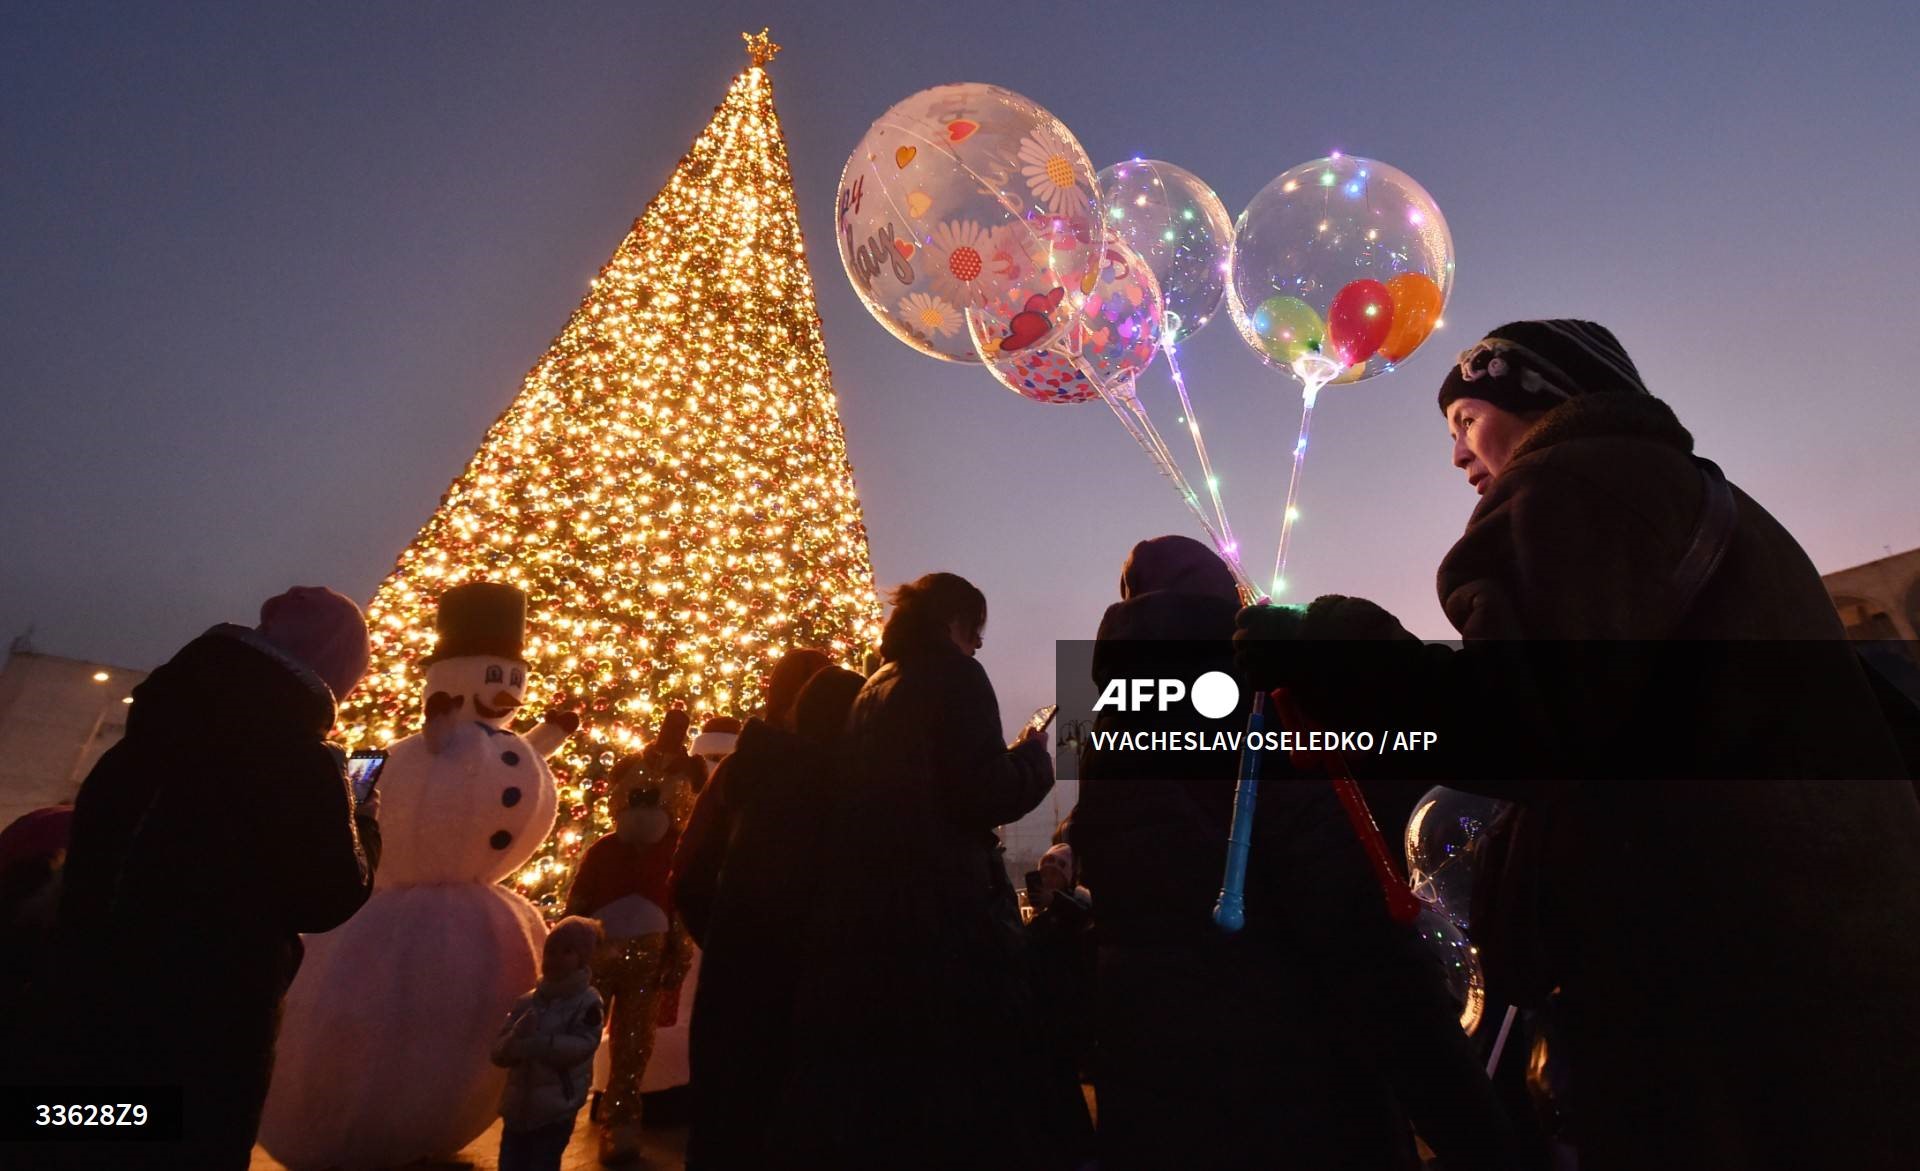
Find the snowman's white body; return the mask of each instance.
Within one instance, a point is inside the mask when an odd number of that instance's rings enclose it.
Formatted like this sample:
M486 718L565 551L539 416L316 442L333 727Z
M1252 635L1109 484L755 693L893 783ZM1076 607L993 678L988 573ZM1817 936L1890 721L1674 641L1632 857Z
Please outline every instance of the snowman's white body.
M389 761L379 781L383 852L374 895L352 919L335 931L307 937L304 962L289 992L260 1139L270 1154L296 1171L388 1167L456 1151L479 1136L494 1120L506 1073L490 1062L491 1044L514 999L534 985L546 927L533 905L496 884L534 855L551 828L558 803L553 780L536 745L554 749L565 734L545 724L526 738L465 714L389 746Z

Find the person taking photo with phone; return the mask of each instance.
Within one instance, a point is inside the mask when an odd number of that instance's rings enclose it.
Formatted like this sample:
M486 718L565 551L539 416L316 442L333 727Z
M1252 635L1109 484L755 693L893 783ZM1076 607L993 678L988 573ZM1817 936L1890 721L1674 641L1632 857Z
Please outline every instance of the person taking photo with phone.
M1033 810L1053 787L1052 764L1045 735L1029 729L1009 748L993 687L977 659L987 621L987 600L973 584L952 573L932 573L897 589L881 636L881 665L861 691L847 720L844 777L816 910L817 932L796 1008L795 1062L782 1137L795 1160L833 1167L1018 1168L1061 1165L1075 1121L1046 1084L1047 1067L1037 1038L1022 926L994 829ZM1080 1130L1086 1126L1084 1103L1074 1095Z
M325 742L339 702L359 683L370 661L365 619L353 601L325 587L297 587L265 602L256 628L219 624L188 644L135 689L124 738L101 758L77 794L56 933L53 975L35 997L41 1032L32 1080L42 1085L180 1087L183 1141L101 1144L103 1151L69 1150L72 1166L247 1168L272 1067L281 1003L303 955L300 933L329 931L348 920L369 898L380 847L371 809L355 816L341 751Z

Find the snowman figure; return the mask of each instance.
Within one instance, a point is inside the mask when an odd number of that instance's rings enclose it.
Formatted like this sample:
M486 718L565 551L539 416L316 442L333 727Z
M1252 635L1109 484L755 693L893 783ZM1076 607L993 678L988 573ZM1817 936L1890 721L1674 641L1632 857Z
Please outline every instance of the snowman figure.
M513 1001L535 983L546 927L537 909L498 884L532 857L551 830L558 802L546 760L579 725L577 715L553 712L524 736L507 727L523 701L527 665L522 655L526 595L510 585L472 582L446 591L436 616L440 639L426 667L426 724L421 733L395 741L379 781L382 852L373 896L355 917L332 932L306 937L306 957L289 993L259 1140L274 1157L294 1169L387 1167L457 1151L483 1133L494 1119L506 1075L489 1060L494 1034Z

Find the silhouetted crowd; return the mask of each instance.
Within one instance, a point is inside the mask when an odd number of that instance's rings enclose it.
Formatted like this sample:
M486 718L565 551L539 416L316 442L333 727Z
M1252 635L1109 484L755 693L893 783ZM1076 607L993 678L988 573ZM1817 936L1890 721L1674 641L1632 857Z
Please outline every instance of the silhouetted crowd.
M1920 1147L1908 1110L1920 1097L1920 811L1913 782L1920 713L1846 638L1812 563L1787 531L1707 460L1606 329L1581 321L1505 325L1462 355L1439 394L1458 465L1481 497L1436 583L1459 643L1425 644L1368 600L1327 595L1306 606L1249 605L1229 566L1202 544L1170 535L1135 545L1094 639L1092 681L1228 672L1242 684L1239 708L1213 722L1186 706L1100 712L1095 734L1243 728L1258 695L1289 730L1402 727L1437 731L1436 750L1415 756L1264 753L1240 930L1215 925L1241 753L1118 751L1100 734L1081 747L1079 803L1018 891L997 831L1036 810L1055 784L1048 732L1028 726L1011 744L981 662L988 600L962 576L934 572L897 589L870 675L796 648L772 671L763 706L707 775L665 869L625 872L610 846L591 883L661 892L703 957L692 1021L689 1168L1163 1169L1168 1168L1910 1168ZM67 825L24 820L5 835L9 1073L46 1082L185 1085L195 1167L244 1167L266 1088L279 1002L299 960L298 935L341 924L369 894L379 853L377 809L353 809L324 735L366 665L365 634L328 591L297 591L270 604L258 628L215 627L138 689L125 738L87 778ZM1438 959L1391 903L1334 780L1357 783L1387 840L1397 841L1419 794L1438 783L1509 803L1475 846L1472 930L1489 1010L1471 1036ZM501 1030L513 1166L556 1166L583 1102L589 1070L605 1007L588 970L603 945L585 893L551 937L543 976ZM629 767L663 771L696 759L678 726ZM643 791L620 815L647 843L665 833Z

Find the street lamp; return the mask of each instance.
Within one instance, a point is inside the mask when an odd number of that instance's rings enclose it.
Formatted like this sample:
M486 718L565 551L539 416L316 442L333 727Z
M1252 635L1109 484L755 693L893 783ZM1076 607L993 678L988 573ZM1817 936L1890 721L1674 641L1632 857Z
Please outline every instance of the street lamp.
M1062 723L1057 744L1060 749L1078 753L1086 744L1091 731L1091 722L1083 720L1069 720Z

